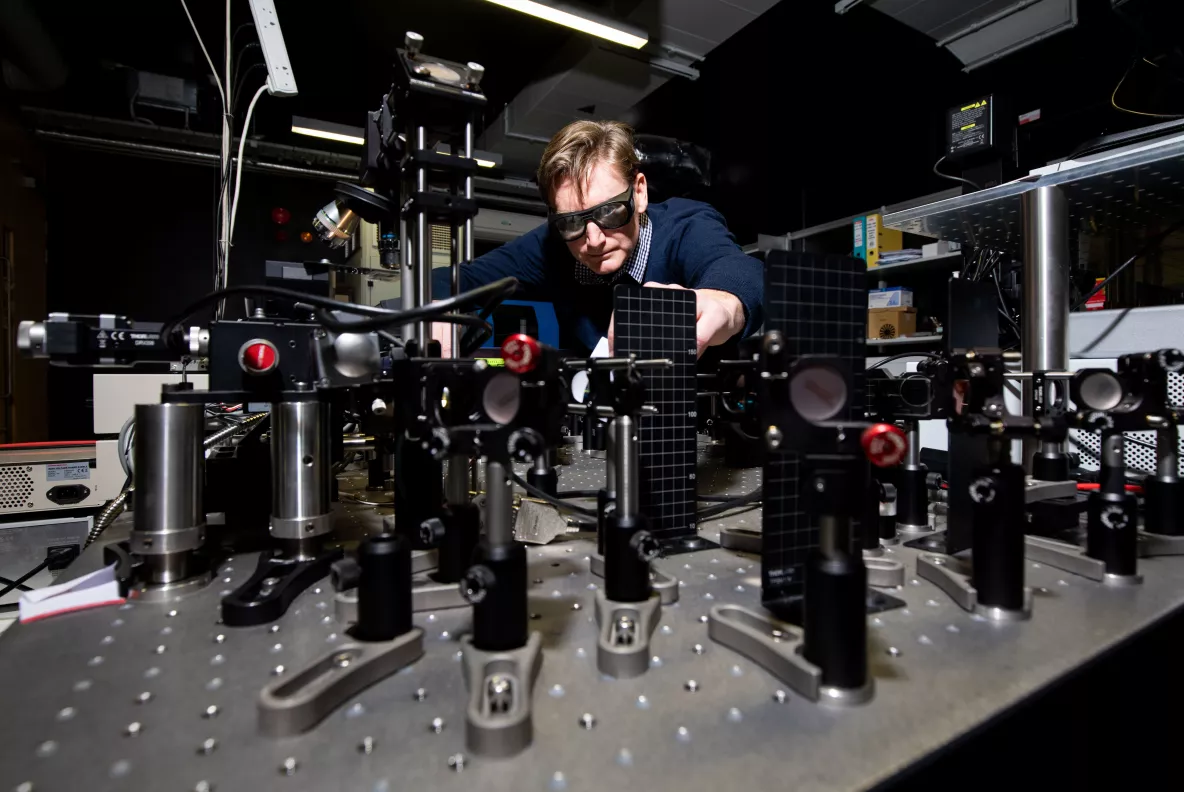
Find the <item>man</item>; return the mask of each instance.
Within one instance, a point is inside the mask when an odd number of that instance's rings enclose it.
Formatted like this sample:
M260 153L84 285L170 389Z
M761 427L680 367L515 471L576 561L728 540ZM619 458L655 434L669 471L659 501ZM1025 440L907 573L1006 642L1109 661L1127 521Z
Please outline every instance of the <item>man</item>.
M462 292L510 275L522 282L521 298L553 302L561 324L561 344L592 349L604 335L612 345L612 289L616 284L629 283L693 290L696 294L698 353L738 335L754 332L762 322L763 275L760 261L742 253L718 212L707 204L678 198L650 204L645 175L639 172L631 127L623 123L608 121L576 121L554 135L541 158L536 181L550 211L547 223L460 268ZM433 294L438 297L450 292L447 268L434 272Z

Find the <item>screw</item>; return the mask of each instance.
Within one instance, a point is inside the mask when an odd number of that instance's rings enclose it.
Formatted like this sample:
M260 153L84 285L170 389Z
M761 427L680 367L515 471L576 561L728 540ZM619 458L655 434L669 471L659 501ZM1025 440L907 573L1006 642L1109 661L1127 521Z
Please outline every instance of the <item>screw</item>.
M445 728L445 722L440 716L432 719L429 725L429 731L440 735Z
M590 713L583 713L579 719L579 725L586 730L590 730L594 728L597 722L595 717Z
M458 753L450 756L448 759L448 765L453 771L459 772L464 770L466 762L465 755Z
M692 648L693 653L697 655L702 655L705 651L705 647L701 644L695 644Z
M788 700L788 696L785 691L779 689L773 694L772 698L776 703L783 704Z
M425 688L418 688L413 695L414 699L421 702L425 700L428 694Z
M375 745L374 741L372 737L367 736L362 739L358 746L359 753L368 755L373 753Z
M297 760L293 757L287 757L279 767L279 771L281 774L291 776L297 771L299 764Z
M692 680L687 681L684 685L684 689L688 692L692 692L693 693L699 691L699 685L696 680Z

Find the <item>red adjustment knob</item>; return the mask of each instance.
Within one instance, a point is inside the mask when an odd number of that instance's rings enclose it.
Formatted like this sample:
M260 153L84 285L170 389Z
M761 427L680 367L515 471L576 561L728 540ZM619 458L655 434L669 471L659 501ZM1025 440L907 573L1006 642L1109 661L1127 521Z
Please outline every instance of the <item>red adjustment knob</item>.
M244 344L240 351L240 366L247 374L260 375L269 373L277 367L279 358L278 350L271 342L264 339L255 339Z
M868 428L861 434L861 444L866 456L872 464L878 467L889 467L897 465L903 458L908 448L908 442L906 436L902 430L894 425L879 423Z
M527 373L536 367L541 351L539 343L533 338L523 333L519 333L510 336L503 343L501 349L506 368L512 372L520 374Z

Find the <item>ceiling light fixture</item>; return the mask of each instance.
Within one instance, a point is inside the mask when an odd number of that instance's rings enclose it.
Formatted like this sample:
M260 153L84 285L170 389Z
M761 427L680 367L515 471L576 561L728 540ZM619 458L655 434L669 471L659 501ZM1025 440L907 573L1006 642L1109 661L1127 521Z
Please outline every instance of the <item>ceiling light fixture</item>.
M614 20L597 17L589 12L559 3L545 2L538 0L487 0L497 5L514 10L632 48L639 49L648 43L648 34L639 29Z
M358 145L363 145L365 141L362 128L344 125L313 119L293 116L291 130L294 133L340 142Z

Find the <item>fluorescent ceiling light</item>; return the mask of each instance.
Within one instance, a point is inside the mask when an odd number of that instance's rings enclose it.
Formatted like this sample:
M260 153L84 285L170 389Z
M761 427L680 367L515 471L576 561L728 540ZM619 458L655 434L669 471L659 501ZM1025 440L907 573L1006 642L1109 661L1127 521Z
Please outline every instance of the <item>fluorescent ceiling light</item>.
M503 160L501 154L494 152L490 152L478 150L473 150L473 157L480 167L492 168L501 166ZM449 145L445 143L438 143L435 147L436 152L446 155L451 155L451 149Z
M647 44L648 36L645 32L614 21L607 20L601 21L594 18L587 12L573 9L567 10L558 4L552 4L531 0L488 0L489 2L611 41L637 50Z
M314 119L293 116L291 131L295 133L340 142L359 145L364 145L363 129Z

